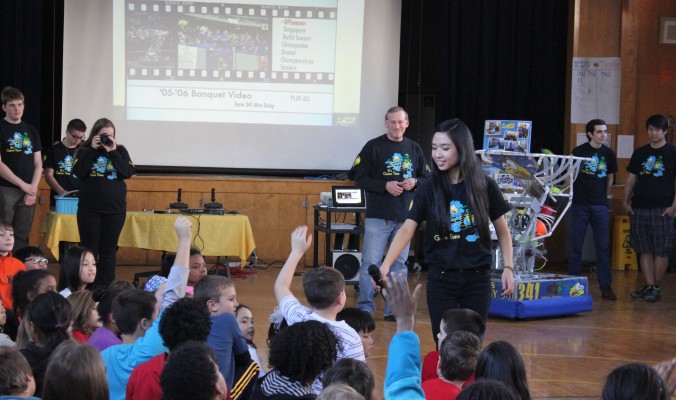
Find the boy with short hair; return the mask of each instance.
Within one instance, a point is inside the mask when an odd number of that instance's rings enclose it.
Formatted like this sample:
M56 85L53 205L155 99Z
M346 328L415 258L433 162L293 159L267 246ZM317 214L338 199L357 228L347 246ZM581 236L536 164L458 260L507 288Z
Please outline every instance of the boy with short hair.
M248 349L248 345L242 334L235 317L235 310L237 306L236 292L233 282L226 277L215 275L206 275L201 278L194 289L194 297L200 304L206 304L211 314L212 327L206 343L215 353L219 369L225 378L228 387L232 389L232 399L237 398L241 395L241 391L250 390L259 370L258 364L252 361ZM249 367L244 375L240 377L235 376L235 365Z
M12 283L14 275L19 272L26 269L22 262L12 256L11 252L15 243L13 227L10 223L4 220L0 219L0 298L7 310L14 310L13 301L11 293L12 289Z
M0 121L0 219L6 220L12 224L16 237L14 250L27 246L35 209L36 198L42 173L42 161L40 136L36 129L22 120L24 108L24 97L20 90L12 87L5 87L0 95L5 118Z
M159 332L165 346L169 349L169 353L163 353L142 364L138 365L132 372L126 388L126 400L132 400L136 399L147 400L155 399L161 400L163 395L160 383L160 378L163 368L175 349L180 345L191 340L205 342L209 334L211 327L210 315L205 305L191 298L182 298L167 309L159 325Z
M17 259L24 263L26 270L39 269L47 269L48 265L48 260L42 251L39 247L31 246L27 246L17 250L13 252L13 256Z
M483 342L485 331L485 322L481 316L473 310L465 309L450 309L445 312L440 323L440 332L437 337L438 348L448 334L449 335L457 331L466 331L475 335ZM422 381L438 378L437 366L439 361L439 351L431 351L424 358L422 366ZM469 378L467 384L471 383L474 378Z
M86 139L86 132L87 128L84 122L79 119L72 119L67 125L66 130L66 134L62 140L55 143L45 151L44 170L45 179L51 189L51 198L54 205L54 195L63 195L67 192L77 190L79 186L79 180L72 173L72 169L75 159L75 152L80 144Z
M375 322L370 313L356 308L345 308L337 314L336 320L340 321L344 321L357 332L361 339L363 344L365 357L369 357L371 355L374 341L372 335L375 330L376 326Z
M5 398L16 398L39 399L33 396L36 388L35 380L30 366L27 361L19 351L14 348L0 346L0 399Z
M278 275L274 288L276 297L282 314L289 325L310 320L315 320L329 325L339 340L338 359L347 358L353 358L361 361L365 360L363 344L357 332L344 321L337 321L336 316L344 308L346 300L345 283L342 274L333 268L321 267L310 270L303 276L303 288L308 302L311 308L303 306L289 289L298 263L312 243L312 236L308 234L308 226L299 226L292 232L291 239L292 250L286 262ZM317 379L313 384L313 388L318 395L322 391L321 380Z
M224 378L216 363L213 352L201 342L189 341L178 347L172 354L162 372L160 380L165 400L181 400L185 399L204 400L228 399Z
M464 386L465 382L474 376L475 371L481 348L481 342L477 336L467 331L457 331L451 333L441 342L440 349L440 357L437 367L440 377L428 380L422 383L422 388L425 393L425 397L430 400L455 399Z
M178 246L175 264L172 268L167 281L161 307L157 308L157 300L153 294L139 289L131 289L123 292L115 298L112 308L113 317L121 334L122 344L111 346L101 352L101 356L106 366L110 395L110 400L125 399L126 386L133 369L140 364L149 360L167 350L158 331L163 312L167 308L180 298L184 297L189 270L188 266L192 223L185 217L178 217L175 223L174 227L178 237Z

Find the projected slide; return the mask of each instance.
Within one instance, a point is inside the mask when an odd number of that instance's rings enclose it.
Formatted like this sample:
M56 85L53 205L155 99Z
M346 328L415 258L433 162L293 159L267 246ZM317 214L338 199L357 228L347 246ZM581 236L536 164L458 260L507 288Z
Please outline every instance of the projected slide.
M123 39L114 44L115 51L124 57L114 57L114 104L117 114L128 120L243 123L321 126L359 126L363 29L354 29L355 25L363 27L364 1L315 0L282 2L273 0L227 2L141 1L127 0L121 3L125 9L116 11L113 25L114 37Z

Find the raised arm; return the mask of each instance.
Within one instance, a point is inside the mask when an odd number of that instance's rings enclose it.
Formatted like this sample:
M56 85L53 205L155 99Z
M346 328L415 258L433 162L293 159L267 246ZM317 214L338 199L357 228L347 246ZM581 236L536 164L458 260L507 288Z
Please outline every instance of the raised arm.
M189 268L190 246L192 234L191 230L192 222L186 217L181 216L177 218L174 224L174 228L178 238L178 245L175 260L168 277L166 288L162 301L161 310L166 309L177 300L185 296L185 290L189 273Z
M407 219L398 231L389 248L385 258L380 267L381 273L383 277L387 275L392 264L394 263L405 247L411 240L416 231L418 224L415 220Z
M278 303L285 297L292 294L290 287L294 273L299 262L312 243L312 234L308 235L308 226L297 226L291 235L291 245L292 249L276 280L274 288L276 298Z

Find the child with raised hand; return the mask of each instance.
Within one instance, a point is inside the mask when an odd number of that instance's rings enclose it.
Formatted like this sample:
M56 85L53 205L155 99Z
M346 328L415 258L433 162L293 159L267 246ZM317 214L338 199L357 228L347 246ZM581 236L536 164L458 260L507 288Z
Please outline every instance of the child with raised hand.
M96 261L94 255L89 249L79 246L75 246L68 249L64 256L63 267L60 275L59 286L60 294L66 298L73 292L86 289L91 289L95 279L97 271L96 266Z
M370 313L356 308L345 308L337 314L337 321L344 321L357 332L361 339L363 344L365 357L370 357L372 353L374 341L372 335L375 330L376 326L375 322Z
M73 339L80 343L87 343L93 332L102 326L101 320L97 308L97 304L93 299L92 292L87 290L80 290L82 291L73 292L68 298L73 311L73 316L72 335Z
M345 358L353 358L361 361L365 360L363 344L357 332L344 321L336 321L336 315L344 308L346 300L344 276L334 268L324 267L316 268L306 272L303 278L303 288L308 302L311 308L303 306L289 289L298 263L312 243L312 235L308 235L308 226L299 226L292 232L291 239L292 250L286 262L278 275L274 288L276 297L281 311L285 319L290 326L295 323L313 320L327 324L331 328L338 338L338 359ZM314 392L318 394L322 391L321 379L317 379L313 385Z
M260 357L257 352L257 348L253 341L253 339L255 332L254 320L252 312L250 308L243 304L239 304L235 310L235 316L241 331L248 345L250 355L253 361L255 361L259 366L260 370L259 375L266 373L261 362Z
M161 305L157 308L157 301L153 295L140 289L127 290L117 296L114 301L112 309L113 318L116 322L121 334L122 344L109 347L100 353L106 366L110 395L110 399L124 399L127 382L132 371L136 366L147 361L167 350L158 331L159 323L162 317L162 311L179 299L185 296L185 289L187 284L189 256L191 237L191 221L185 217L178 217L174 225L175 230L178 237L178 246L175 264L172 268L168 278Z
M383 293L396 319L397 332L393 337L389 346L384 389L384 398L391 399L424 400L425 396L421 386L420 340L413 331L418 300L422 285L418 284L411 294L406 276L398 274L391 274L385 277L386 289Z

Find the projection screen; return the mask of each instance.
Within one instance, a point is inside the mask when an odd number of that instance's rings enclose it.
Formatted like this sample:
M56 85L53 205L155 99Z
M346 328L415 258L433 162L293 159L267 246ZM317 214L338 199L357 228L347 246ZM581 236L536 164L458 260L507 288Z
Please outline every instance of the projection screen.
M349 169L354 158L366 141L385 132L383 123L385 111L397 103L401 1L388 0L242 0L235 2L209 1L65 0L62 126L74 118L82 118L89 127L100 117L114 120L118 142L126 146L135 164L150 167L198 167L231 170L276 170L339 171Z

